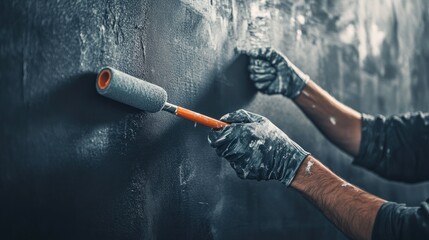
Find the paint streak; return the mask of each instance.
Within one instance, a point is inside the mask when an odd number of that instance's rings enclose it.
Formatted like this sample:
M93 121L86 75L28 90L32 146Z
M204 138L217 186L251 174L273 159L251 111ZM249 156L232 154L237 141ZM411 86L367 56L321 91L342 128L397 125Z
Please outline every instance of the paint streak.
M312 174L311 170L314 164L314 162L315 161L311 160L307 162L307 165L305 171L306 175L310 175Z
M305 90L301 92L306 96L309 97L311 95L306 91Z
M332 125L336 125L337 121L336 123L336 118L332 117L329 117L329 121L330 121Z
M196 171L194 167L193 169L192 166L186 166L181 164L180 166L179 164L179 180L180 186L184 186L188 184L196 175ZM190 168L192 169L189 169Z

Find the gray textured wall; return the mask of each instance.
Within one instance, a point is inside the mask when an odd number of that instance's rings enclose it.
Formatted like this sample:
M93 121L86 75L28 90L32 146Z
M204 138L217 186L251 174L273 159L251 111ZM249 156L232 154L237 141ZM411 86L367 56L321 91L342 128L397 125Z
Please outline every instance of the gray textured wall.
M171 102L217 117L240 107L265 115L298 142L341 176L366 190L389 200L416 204L429 195L428 184L408 185L390 182L350 165L351 159L326 141L291 102L281 97L269 97L257 94L248 81L247 58L237 54L239 50L270 45L278 48L322 86L340 100L363 112L389 114L413 110L428 111L429 93L429 1L340 0L274 1L219 0L203 1L147 1L143 0L117 1L0 1L0 155L0 238L5 239L23 238L88 239L339 239L345 238L313 207L297 193L277 183L244 181L237 178L226 162L218 158L205 139L209 129L164 113L148 114L98 96L95 90L95 76L100 67L108 65L162 86L167 90Z

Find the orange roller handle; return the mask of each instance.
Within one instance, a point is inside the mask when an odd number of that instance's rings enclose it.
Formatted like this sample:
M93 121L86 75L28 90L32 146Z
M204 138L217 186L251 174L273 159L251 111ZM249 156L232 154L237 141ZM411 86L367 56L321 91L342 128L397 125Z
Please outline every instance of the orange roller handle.
M195 122L205 126L210 127L214 129L219 129L229 125L229 124L212 118L198 113L185 108L179 107L177 107L176 114L176 115L181 117Z

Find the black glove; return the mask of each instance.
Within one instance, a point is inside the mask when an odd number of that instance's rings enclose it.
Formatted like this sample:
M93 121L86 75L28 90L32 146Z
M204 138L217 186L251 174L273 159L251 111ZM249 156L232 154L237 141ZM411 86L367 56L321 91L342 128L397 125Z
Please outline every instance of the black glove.
M232 124L219 130L212 130L209 134L208 138L210 145L216 149L216 153L221 157L227 159L240 178L245 179L270 180L275 179L289 186L302 162L309 154L293 141L283 132L270 122L267 118L241 109L235 112L224 115L221 120Z
M287 97L292 99L298 96L309 80L309 76L305 74L284 56L283 56L273 48L260 48L258 49L253 49L247 52L250 57L250 63L249 70L251 74L250 77L254 83L257 89L266 94L282 94Z

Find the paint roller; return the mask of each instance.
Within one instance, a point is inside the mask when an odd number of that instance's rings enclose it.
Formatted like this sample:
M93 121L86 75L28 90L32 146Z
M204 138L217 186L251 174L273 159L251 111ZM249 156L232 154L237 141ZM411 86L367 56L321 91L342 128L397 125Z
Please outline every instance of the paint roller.
M122 103L135 107L144 111L154 113L162 110L211 128L218 129L230 125L226 123L209 117L190 110L167 102L167 94L164 89L156 85L134 77L110 67L102 68L97 77L96 84L96 88L99 94Z

